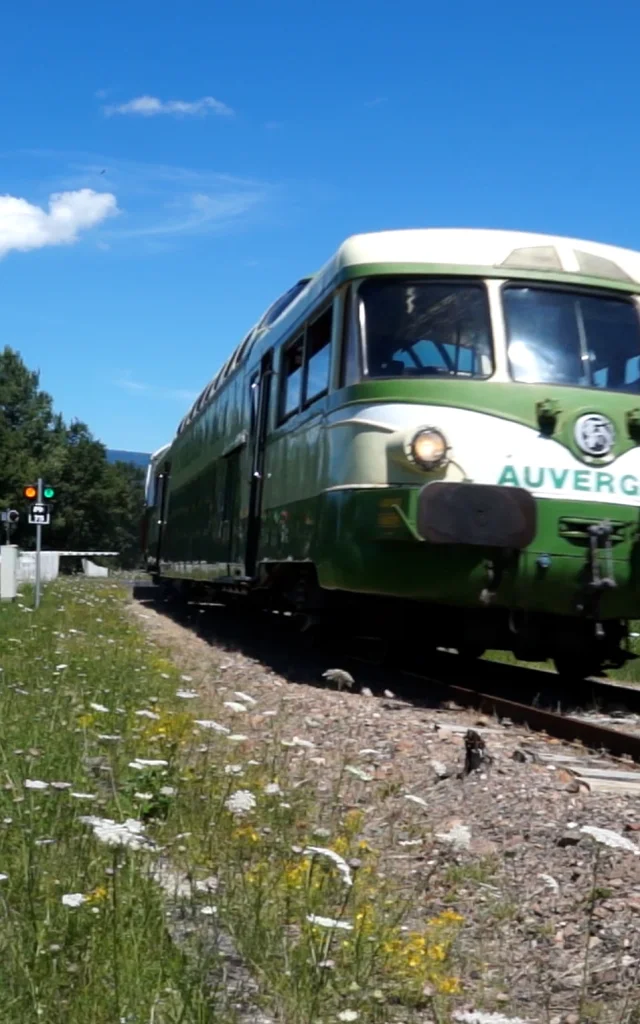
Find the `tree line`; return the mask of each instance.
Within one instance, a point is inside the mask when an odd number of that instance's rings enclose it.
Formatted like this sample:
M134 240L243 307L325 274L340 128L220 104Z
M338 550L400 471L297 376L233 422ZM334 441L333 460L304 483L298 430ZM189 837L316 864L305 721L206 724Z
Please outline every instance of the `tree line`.
M21 518L12 531L11 542L27 550L35 545L34 528L28 525L28 501L23 496L23 486L35 483L39 475L56 490L51 504L51 524L43 530L43 548L59 550L99 550L119 552L118 565L129 569L140 563L140 523L144 508L144 469L123 462L108 463L104 445L95 439L87 425L77 420L66 425L62 416L54 411L52 397L40 388L38 373L28 369L18 352L6 347L0 354L0 510L17 509ZM2 523L2 543L6 541Z

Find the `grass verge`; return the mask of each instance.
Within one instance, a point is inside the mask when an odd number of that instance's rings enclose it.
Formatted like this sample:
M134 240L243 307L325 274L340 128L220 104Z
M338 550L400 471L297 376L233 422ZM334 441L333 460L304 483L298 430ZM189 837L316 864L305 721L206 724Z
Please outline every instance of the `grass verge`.
M124 612L126 593L115 584L62 580L48 587L41 608L34 614L22 600L0 607L0 754L3 774L0 798L0 1019L7 1024L115 1024L201 1024L234 1020L238 1000L225 982L216 936L220 929L231 935L258 983L267 1009L291 1024L321 1024L336 1020L381 1022L423 1020L425 1008L437 1020L446 1020L460 986L455 967L455 944L463 919L451 908L415 923L411 898L401 899L377 866L377 854L361 837L362 815L358 810L338 811L337 793L320 807L306 787L297 785L288 768L288 750L277 735L261 749L216 722L196 719L190 708L190 681L145 638ZM152 878L160 860L193 881L188 894L198 928L188 950L170 938L163 892Z

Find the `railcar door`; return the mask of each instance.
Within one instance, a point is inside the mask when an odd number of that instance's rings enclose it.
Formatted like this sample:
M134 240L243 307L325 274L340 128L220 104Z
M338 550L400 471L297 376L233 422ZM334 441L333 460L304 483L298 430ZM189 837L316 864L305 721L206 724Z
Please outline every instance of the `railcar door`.
M167 518L168 506L169 486L171 467L169 462L165 462L162 473L156 478L156 488L155 503L157 507L156 560L156 571L160 573L162 570L162 546Z
M224 548L224 557L229 575L239 574L238 564L242 556L238 546L240 507L240 478L241 451L237 449L225 456L224 461L225 470L223 500L223 513L221 527L221 535Z
M266 443L271 385L273 374L273 351L271 348L262 358L259 370L250 379L251 397L251 416L250 431L251 473L246 541L245 571L248 578L256 575L261 522Z

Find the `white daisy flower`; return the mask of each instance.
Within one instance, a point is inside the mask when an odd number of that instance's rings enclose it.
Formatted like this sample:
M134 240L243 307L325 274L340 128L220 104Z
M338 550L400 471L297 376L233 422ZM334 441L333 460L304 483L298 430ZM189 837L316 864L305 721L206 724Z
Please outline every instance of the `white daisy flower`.
M82 905L86 901L86 897L80 893L71 893L62 895L62 904L69 907L76 908Z
M436 838L450 844L454 849L461 850L468 849L471 842L471 830L468 826L461 824L456 824L447 833L436 833Z
M612 830L607 829L594 826L582 826L580 831L591 836L597 842L613 849L617 849L632 853L636 855L640 854L640 849L632 841Z
M191 682L192 680L192 676L186 674L182 674L180 677L181 681L187 682Z
M415 803L421 806L427 807L428 805L424 799L412 794L404 794L405 798L406 799Z
M60 781L55 781L50 783L51 787L57 790L63 791L71 788L71 783Z
M235 695L241 700L251 705L256 705L257 701L252 696L245 693L241 691L234 691Z
M517 1017L507 1017L500 1013L489 1013L481 1011L458 1011L453 1013L454 1020L468 1024L528 1024L527 1020Z
M230 775L243 775L243 766L236 764L227 764L224 768L225 774Z
M254 809L256 805L256 800L254 795L248 790L238 790L225 801L226 808L233 813L240 815Z
M3 881L8 879L8 875L4 873L0 873L0 881Z
M311 914L306 916L306 920L310 923L319 926L319 927L339 929L349 931L353 930L353 925L347 922L337 920L321 916Z
M143 849L155 849L155 843L143 834L144 828L141 822L134 819L128 819L123 823L117 823L113 820L90 815L81 817L79 820L91 826L97 839L109 846L124 846L134 850Z
M69 795L73 798L81 800L92 800L96 799L96 795L87 793L77 792L72 791Z
M109 713L109 708L99 703L92 702L88 705L95 711L101 713Z
M49 783L39 780L32 780L28 779L24 781L24 788L32 790L45 790L49 787Z
M374 777L366 772L354 766L349 765L345 766L345 771L365 782L369 782L373 780Z
M162 786L159 791L161 795L168 797L174 796L176 793L175 787L169 786Z
M200 892L213 892L217 890L218 886L218 880L215 876L211 876L202 880L197 880L195 883L195 889Z
M269 783L264 786L264 793L267 795L282 795L282 790L277 782L272 782L274 783Z
M334 863L342 876L347 886L352 886L353 882L351 870L345 859L333 850L327 848L312 846L308 846L303 851L303 856L310 855L317 855L326 857Z
M337 1019L342 1022L352 1022L358 1020L359 1016L359 1012L352 1010L345 1010L338 1013Z
M185 689L180 689L176 691L176 697L182 699L188 700L197 698L198 696L197 692L193 690Z
M212 720L195 720L195 724L204 729L215 731L220 733L229 734L231 729Z
M244 704L238 702L232 701L225 701L224 706L235 712L246 712L247 710Z
M141 769L145 767L168 767L168 761L161 759L155 759L135 758L131 763L130 761L129 766L137 769Z
M144 709L135 712L135 716L142 717L152 720L159 720L160 717L157 713Z
M200 909L200 913L205 916L214 916L217 912L217 906L205 906Z

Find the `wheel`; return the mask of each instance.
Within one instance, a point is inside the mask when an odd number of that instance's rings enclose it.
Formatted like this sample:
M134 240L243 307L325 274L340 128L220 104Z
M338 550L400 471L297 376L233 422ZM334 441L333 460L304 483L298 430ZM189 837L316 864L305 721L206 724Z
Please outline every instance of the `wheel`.
M573 686L578 686L584 683L588 677L596 673L599 667L590 659L579 655L559 654L552 659L557 672L565 684Z
M459 657L462 661L471 663L476 661L483 657L487 649L479 644L464 644L456 648Z

